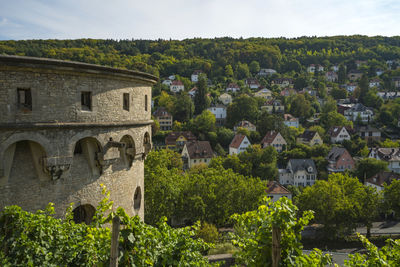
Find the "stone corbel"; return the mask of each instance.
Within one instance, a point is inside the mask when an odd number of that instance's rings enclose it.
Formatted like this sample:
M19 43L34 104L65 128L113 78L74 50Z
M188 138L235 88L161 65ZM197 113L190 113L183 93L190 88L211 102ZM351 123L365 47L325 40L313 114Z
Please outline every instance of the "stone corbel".
M47 157L42 159L42 163L44 168L44 172L48 174L52 179L53 180L59 180L63 173L64 173L69 170L72 162L72 158L70 157Z

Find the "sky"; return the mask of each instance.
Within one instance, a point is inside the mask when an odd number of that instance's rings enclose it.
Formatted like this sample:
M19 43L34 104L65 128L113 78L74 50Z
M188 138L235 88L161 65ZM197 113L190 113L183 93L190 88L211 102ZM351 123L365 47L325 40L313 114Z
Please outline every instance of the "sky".
M0 40L51 39L70 39L85 38L108 39L174 39L228 37L285 37L349 35L358 34L372 36L391 36L400 35L400 0L241 0L0 0Z

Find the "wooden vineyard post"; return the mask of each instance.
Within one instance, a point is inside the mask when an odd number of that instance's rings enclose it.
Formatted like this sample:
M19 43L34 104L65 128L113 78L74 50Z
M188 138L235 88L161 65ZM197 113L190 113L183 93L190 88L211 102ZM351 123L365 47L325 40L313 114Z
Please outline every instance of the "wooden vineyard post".
M277 227L273 227L272 230L272 267L278 267L279 265L281 253L281 248L280 244L281 238L281 230L278 228Z
M110 263L110 267L117 267L118 265L118 251L119 241L120 221L119 216L115 216L112 221L112 231L111 248Z

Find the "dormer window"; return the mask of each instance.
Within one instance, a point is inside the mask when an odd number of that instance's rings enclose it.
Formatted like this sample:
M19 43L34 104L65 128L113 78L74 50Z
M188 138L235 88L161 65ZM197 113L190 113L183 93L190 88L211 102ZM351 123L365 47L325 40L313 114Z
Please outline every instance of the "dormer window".
M22 110L32 110L32 98L31 89L22 88L18 88L17 91L17 98L18 108Z
M308 172L311 172L309 173L313 172L313 168L311 166L309 167L308 168Z

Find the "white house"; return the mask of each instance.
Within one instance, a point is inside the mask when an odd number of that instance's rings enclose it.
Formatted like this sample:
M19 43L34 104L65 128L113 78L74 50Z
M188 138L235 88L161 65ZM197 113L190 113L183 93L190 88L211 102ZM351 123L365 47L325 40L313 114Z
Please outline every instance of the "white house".
M317 65L313 64L311 64L311 65L307 67L307 72L311 73L315 73L315 71L322 72L320 71L324 71L324 67L318 64Z
M337 73L332 71L333 72L327 72L325 75L325 77L326 81L331 82L336 82L338 79L338 75Z
M178 80L176 80L172 82L170 86L170 91L174 93L176 93L184 90L184 86L182 82Z
M379 87L380 85L380 80L378 79L373 79L369 81L369 86L370 88L375 87Z
M350 93L353 93L356 88L357 88L357 84L355 83L351 83L344 85L346 86L346 90Z
M164 85L166 85L170 87L172 83L172 80L168 79L165 80L161 83Z
M199 76L199 75L203 73L201 70L195 70L191 76L191 81L195 83L196 82L198 82Z
M277 71L273 69L260 69L259 73L257 74L260 76L265 77L273 75L273 74L277 73Z
M351 129L343 126L332 126L328 131L327 133L330 137L331 143L341 143L345 140L350 140L351 138L351 134L350 136Z
M216 123L219 125L223 125L225 121L227 114L227 109L224 105L218 104L218 105L211 107L210 107L206 109L213 113L216 119Z
M368 156L369 158L373 158L384 161L388 162L388 169L396 173L400 173L400 148L372 148Z
M269 181L267 185L267 188L266 192L268 197L270 197L273 202L274 202L281 198L282 197L287 197L288 199L292 199L292 193L287 189L276 181Z
M290 114L284 114L284 124L289 127L293 127L298 128L299 126L299 120L300 119L296 118Z
M372 109L366 107L362 104L361 103L357 103L350 108L344 111L344 116L347 117L345 118L354 122L356 121L358 117L360 117L362 122L366 123L367 122L371 121L373 118L374 113L373 113Z
M309 186L314 184L317 178L317 170L314 161L311 159L289 159L286 169L279 169L279 180L281 184L286 185L305 186Z
M231 103L232 103L232 96L230 94L224 93L220 95L218 99L225 105L227 106L228 105Z
M229 146L229 155L238 154L245 151L251 144L247 137L247 136L240 134L236 134L231 142L231 143Z
M236 84L235 83L231 83L227 86L226 91L227 92L231 92L235 93L240 91L240 87Z
M193 99L195 96L197 92L197 87L193 87L192 89L188 91L188 95Z

